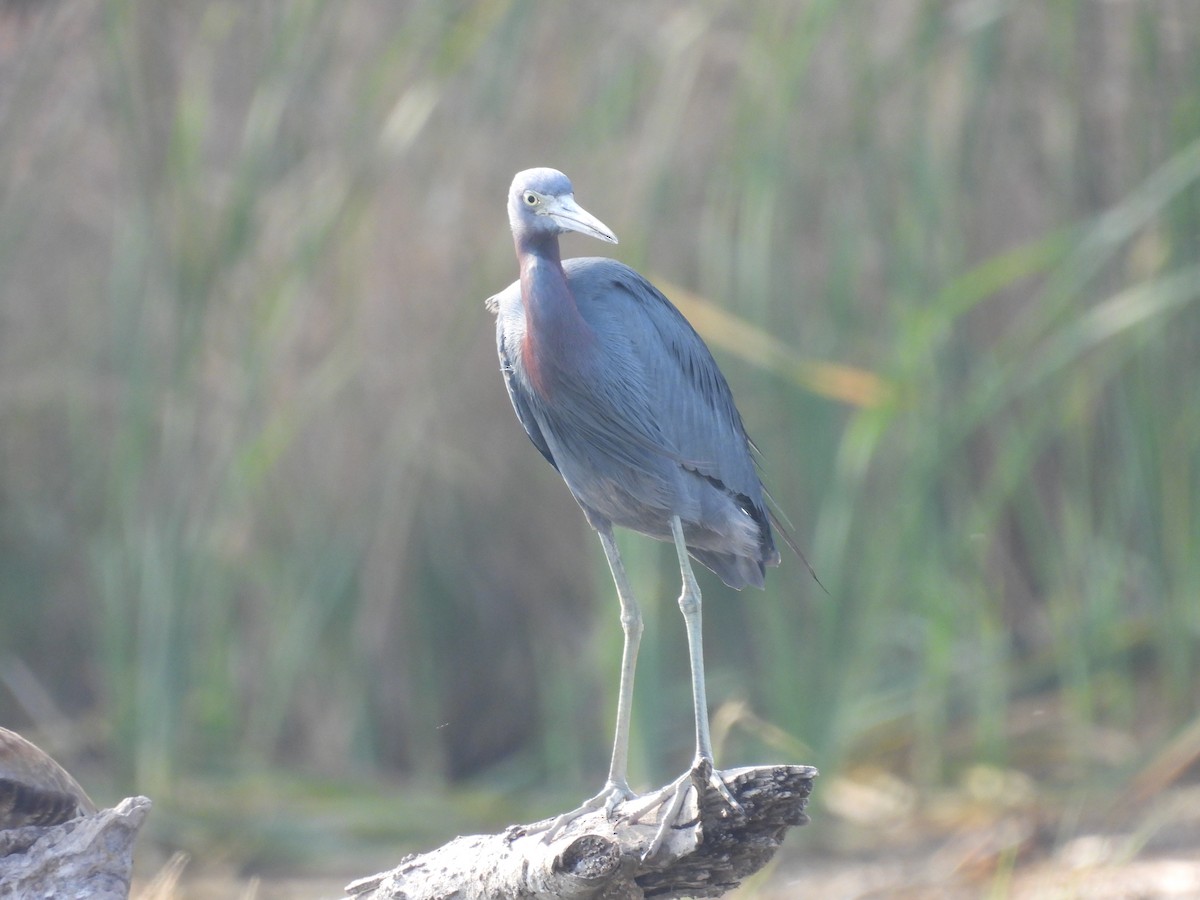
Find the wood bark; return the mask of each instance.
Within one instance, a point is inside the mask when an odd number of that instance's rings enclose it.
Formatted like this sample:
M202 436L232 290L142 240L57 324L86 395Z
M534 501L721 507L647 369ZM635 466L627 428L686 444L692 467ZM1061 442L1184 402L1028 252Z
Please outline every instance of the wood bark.
M630 819L639 808L638 799L619 805L611 821L599 810L583 815L548 843L544 839L546 822L523 826L515 825L498 834L460 837L430 852L406 857L394 870L355 881L346 887L346 894L356 900L608 900L721 896L764 865L778 849L788 828L808 822L805 808L817 770L809 766L781 765L735 769L717 773L743 808L735 812L708 782L704 771L693 772L694 790L689 792L686 806L654 859L642 859L659 827L653 812Z

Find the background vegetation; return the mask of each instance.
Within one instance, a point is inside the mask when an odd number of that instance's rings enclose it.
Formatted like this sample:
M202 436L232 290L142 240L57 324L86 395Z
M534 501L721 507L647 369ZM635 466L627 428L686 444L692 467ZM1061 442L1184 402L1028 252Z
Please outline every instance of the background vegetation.
M43 741L107 801L136 790L156 799L155 834L162 847L220 845L239 867L310 853L313 822L332 851L381 836L410 843L551 812L598 787L607 761L620 641L615 600L599 548L562 483L530 447L507 405L483 300L516 277L503 200L513 171L550 164L573 176L578 198L620 235L614 254L664 285L713 344L764 457L768 484L830 594L789 558L761 593L734 594L705 579L707 648L721 762L779 759L820 765L823 789L870 771L933 792L984 766L1086 794L1132 784L1200 711L1200 6L1187 0L876 0L872 2L393 2L80 0L5 4L0 13L0 721ZM671 549L630 535L621 540L648 617L635 709L633 776L645 787L664 780L690 758L686 666ZM610 250L568 238L568 256Z

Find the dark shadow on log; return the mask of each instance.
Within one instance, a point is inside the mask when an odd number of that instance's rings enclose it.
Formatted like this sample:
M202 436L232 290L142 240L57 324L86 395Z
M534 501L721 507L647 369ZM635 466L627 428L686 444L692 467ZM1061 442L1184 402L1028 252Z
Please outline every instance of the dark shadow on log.
M98 809L77 781L53 759L38 747L14 731L0 727L0 830L30 825L56 825L79 816L95 813Z
M742 768L718 773L743 809L738 814L702 776L694 779L699 791L689 792L689 807L653 859L642 859L659 828L653 809L632 822L627 811L639 809L636 799L618 807L610 822L601 810L583 815L547 844L543 839L545 822L511 827L501 834L460 837L431 852L407 857L394 870L348 884L346 894L358 900L491 900L498 898L561 898L565 900L643 900L647 898L718 897L767 863L778 849L788 828L808 822L805 810L816 768L780 765Z

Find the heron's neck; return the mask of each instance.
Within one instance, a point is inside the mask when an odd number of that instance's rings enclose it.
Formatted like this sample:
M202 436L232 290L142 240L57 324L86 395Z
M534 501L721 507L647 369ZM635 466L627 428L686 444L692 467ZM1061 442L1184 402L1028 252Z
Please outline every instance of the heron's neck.
M581 363L595 340L595 335L580 313L562 266L557 236L533 240L518 239L517 248L520 264L520 284L526 320L526 344L524 355L532 378L543 381L554 372L564 372Z

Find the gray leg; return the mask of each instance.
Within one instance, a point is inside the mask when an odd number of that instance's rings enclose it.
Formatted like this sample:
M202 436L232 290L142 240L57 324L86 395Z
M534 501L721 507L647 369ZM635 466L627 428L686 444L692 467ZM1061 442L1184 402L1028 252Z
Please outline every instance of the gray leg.
M616 587L621 607L620 620L624 635L614 743L606 788L622 790L626 797L632 796L627 783L628 750L633 688L638 651L643 630L642 618L628 581L611 529L599 530L599 535Z
M696 738L696 755L691 769L674 782L643 801L639 801L629 813L630 820L635 822L654 809L659 808L659 826L642 859L651 859L656 855L681 817L688 794L705 782L720 793L733 811L740 814L743 809L714 770L704 679L701 610L701 594L692 569L680 519L674 515L670 524L679 560L683 585L679 605L684 617L688 640L693 692Z
M615 735L608 779L600 793L584 802L580 807L559 816L549 825L543 838L547 842L553 840L566 826L589 811L603 808L610 819L619 804L637 796L628 786L627 777L628 750L634 677L643 624L639 608L633 596L610 526L604 526L597 529L616 587L621 607L621 623L624 635Z
M678 602L684 618L688 642L694 706L694 715L696 734L696 762L703 760L714 761L709 728L703 660L701 594L692 569L679 516L673 516L670 522L681 569L682 591Z

